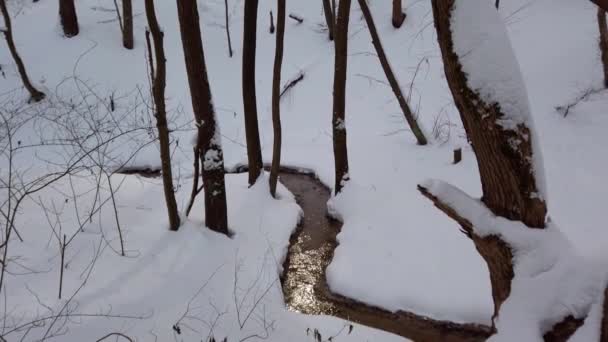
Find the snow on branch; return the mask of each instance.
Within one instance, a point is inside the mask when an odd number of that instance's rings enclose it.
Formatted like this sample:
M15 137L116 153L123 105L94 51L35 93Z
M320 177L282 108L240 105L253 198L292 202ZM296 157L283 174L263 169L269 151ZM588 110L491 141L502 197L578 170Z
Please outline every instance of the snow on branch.
M428 198L441 210L459 223L468 234L480 237L496 236L512 250L514 275L511 286L511 293L502 305L496 322L497 334L492 336L488 341L542 341L544 334L550 331L557 324L568 318L581 319L589 315L592 304L598 301L606 285L606 271L597 265L579 256L565 235L553 224L549 221L545 230L530 229L520 221L512 221L495 215L479 200L473 198L454 186L439 180L428 180L418 186L419 191Z

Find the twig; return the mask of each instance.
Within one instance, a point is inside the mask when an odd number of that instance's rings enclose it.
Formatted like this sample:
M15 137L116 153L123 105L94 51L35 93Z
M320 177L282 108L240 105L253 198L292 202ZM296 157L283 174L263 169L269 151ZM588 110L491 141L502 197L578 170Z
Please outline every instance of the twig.
M296 21L300 24L302 24L304 20L303 18L294 14L290 13L289 15L289 19L290 18Z
M304 73L302 72L300 72L296 77L288 82L283 88L281 92L279 97L282 97L284 94L298 83L304 79Z

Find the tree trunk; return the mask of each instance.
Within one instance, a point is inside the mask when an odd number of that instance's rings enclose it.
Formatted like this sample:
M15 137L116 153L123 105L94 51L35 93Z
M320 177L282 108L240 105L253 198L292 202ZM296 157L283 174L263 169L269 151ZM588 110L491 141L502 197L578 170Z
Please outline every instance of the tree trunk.
M407 15L403 12L402 7L402 0L393 0L392 11L392 23L393 27L397 28L401 27Z
M257 115L256 90L255 80L256 54L256 40L258 0L246 0L244 8L243 60L242 63L242 82L244 109L245 129L249 170L249 185L253 185L259 176L263 167Z
M69 38L78 35L79 31L79 27L77 17L74 0L59 0L59 12L61 24L65 36Z
M334 21L335 23L334 15L330 1L331 0L323 0L323 7L326 23L328 29L329 41L333 40L334 34Z
M132 0L122 0L123 10L123 46L127 49L133 49L134 45L133 28L133 17L132 4ZM152 31L153 38L154 40L154 34Z
M498 103L486 103L479 93L468 86L467 76L454 49L451 26L455 0L432 0L434 20L443 60L446 78L478 162L483 193L482 202L494 215L514 221L520 221L530 228L544 228L547 209L538 182L532 162L535 152L532 143L534 133L526 120L512 127L501 125L500 119L506 117ZM511 290L511 282L514 276L512 248L499 237L494 235L483 237L476 235L470 222L465 219L448 204L428 193L424 187L419 186L419 190L434 202L436 206L458 222L473 241L478 251L487 262L491 280L493 298L495 307L493 321L497 316L502 303L509 297ZM545 341L566 341L582 323L582 319L567 316L544 334Z
M608 28L606 18L606 11L598 7L597 14L597 18L599 29L599 46L600 50L604 76L604 86L608 88Z
M154 0L145 0L145 9L149 27L153 39L154 47L154 52L156 63L156 68L152 67L152 56L150 56L151 67L152 91L154 99L156 120L159 138L163 185L164 192L169 218L170 230L177 231L180 224L180 219L174 192L171 163L170 143L170 139L167 121L167 117L165 99L166 75L166 64L165 53L163 43L164 34L160 28L156 16L154 6Z
M270 192L273 197L276 197L276 190L280 165L281 155L282 131L280 117L280 98L281 76L281 71L283 56L283 50L285 29L286 13L286 0L277 0L278 9L277 18L276 47L273 73L272 96L272 116L274 136L273 149L273 156L269 181L270 185Z
M605 11L608 11L608 0L589 0Z
M0 0L0 10L1 10L5 25L5 28L3 32L9 49L12 56L16 63L19 74L26 89L29 93L33 101L37 102L45 98L45 94L40 91L34 87L30 81L26 71L25 66L22 60L17 51L14 41L12 30L12 25L9 12L5 0Z
M232 58L233 54L230 31L229 21L229 17L228 0L224 0L225 8L225 21L227 40L228 47L229 57Z
M370 11L368 6L365 0L359 0L359 4L371 35L373 44L379 58L382 67L401 108L407 122L416 138L419 145L426 145L427 141L414 116L402 92L398 81L393 72L384 50Z
M216 121L204 56L203 46L196 0L176 0L177 4L179 23L194 116L198 132L197 145L201 158L205 197L205 215L206 225L213 230L228 235L227 208L224 175L225 174L220 132Z
M347 149L347 139L345 119L345 103L347 70L348 30L351 2L351 0L340 0L338 7L337 18L335 30L335 63L333 93L333 121L332 119L335 168L335 193L338 194L349 179L349 173Z

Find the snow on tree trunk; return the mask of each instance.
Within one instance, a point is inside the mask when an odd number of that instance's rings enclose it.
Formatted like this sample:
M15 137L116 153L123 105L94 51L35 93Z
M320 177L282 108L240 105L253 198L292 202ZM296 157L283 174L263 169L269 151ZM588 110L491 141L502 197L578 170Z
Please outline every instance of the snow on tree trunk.
M549 226L546 230L546 196L542 160L524 82L502 19L491 2L484 0L432 0L433 13L447 81L478 162L483 194L480 202L449 185L438 181L425 182L418 189L441 210L460 224L488 265L495 308L493 322L498 332L490 341L527 340L564 341L578 329L589 312L592 303L604 282L597 279L595 270L577 257L567 240L556 228Z
M211 229L228 235L227 211L223 155L221 144L221 138L215 115L215 110L213 105L204 56L203 46L196 0L177 0L178 14L182 42L194 116L197 128L197 145L203 167L202 176L204 184L205 202L205 217L206 225Z
M259 176L263 167L258 124L255 77L256 57L256 38L257 24L258 0L246 0L244 7L244 22L242 66L242 83L244 110L245 130L249 168L249 185L253 185Z
M351 2L351 0L341 0L338 5L337 20L334 34L335 54L334 80L333 89L333 118L332 122L333 130L333 138L335 169L335 193L338 194L349 179L349 172L347 148L347 138L345 120L345 104L346 92L348 36L348 30Z

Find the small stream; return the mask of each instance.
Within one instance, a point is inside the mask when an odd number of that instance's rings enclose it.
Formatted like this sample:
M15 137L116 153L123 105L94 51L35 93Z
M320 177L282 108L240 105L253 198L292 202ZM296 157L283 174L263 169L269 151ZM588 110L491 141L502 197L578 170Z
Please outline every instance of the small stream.
M332 293L327 284L325 272L332 259L337 243L336 238L343 224L328 217L326 204L330 197L330 191L312 175L299 173L286 169L280 175L280 180L295 196L304 213L303 219L291 238L282 278L282 285L286 304L289 309L301 313L315 315L330 315L389 332L417 341L452 341L456 342L473 341L484 341L490 334L489 327L470 324L457 324L445 321L439 321L405 312L394 313L378 308Z

